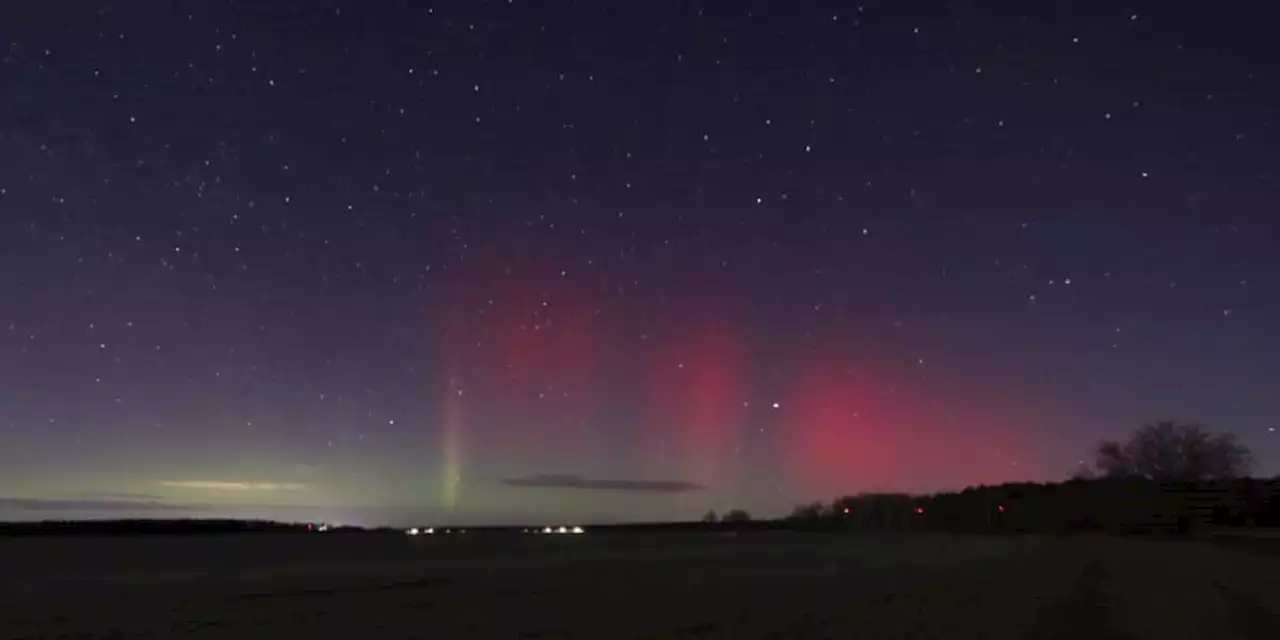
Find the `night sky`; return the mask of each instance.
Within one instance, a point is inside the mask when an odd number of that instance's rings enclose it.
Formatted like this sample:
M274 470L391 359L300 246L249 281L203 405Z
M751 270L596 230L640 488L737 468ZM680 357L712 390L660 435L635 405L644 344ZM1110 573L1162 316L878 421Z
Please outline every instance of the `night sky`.
M959 489L968 484L1065 479L1101 438L1120 438L1145 421L1173 417L1232 431L1254 451L1256 475L1280 474L1280 162L1280 55L1268 20L1218 4L1079 2L364 2L3 2L0 23L0 518L226 514L378 524L539 522L696 518L709 508L778 515L800 502L862 491Z

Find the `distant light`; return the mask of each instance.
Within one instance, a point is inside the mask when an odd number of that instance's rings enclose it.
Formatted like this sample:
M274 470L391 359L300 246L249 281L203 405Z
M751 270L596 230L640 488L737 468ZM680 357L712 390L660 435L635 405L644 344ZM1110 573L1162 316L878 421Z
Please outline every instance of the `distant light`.
M562 534L566 534L568 531L566 527L562 526L561 526L557 529L557 533Z
M407 535L411 536L415 536L419 535L420 532L418 528L411 528L406 531Z
M579 526L576 526L572 527L571 533L576 534L583 534L584 532L583 528Z
M553 531L552 528L548 526L543 528L542 533L546 534L550 534L554 532Z
M435 533L434 528L427 528L425 531L426 534L430 535Z
M998 505L998 511L1002 513L1006 511L1006 507L1003 505Z
M924 513L924 508L919 506L915 508L915 513L918 515L923 515Z
M327 532L329 529L329 525L325 524L321 524L319 527L318 531L321 532Z
M851 509L847 506L843 508L843 513L845 514L849 514L851 513Z
M772 408L775 409L779 409L780 407L780 403L778 402L773 402L772 404Z

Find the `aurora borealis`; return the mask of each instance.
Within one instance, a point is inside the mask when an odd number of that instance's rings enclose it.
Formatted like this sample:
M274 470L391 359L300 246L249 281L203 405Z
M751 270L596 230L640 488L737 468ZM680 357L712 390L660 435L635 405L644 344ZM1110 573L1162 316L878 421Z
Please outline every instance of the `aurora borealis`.
M1262 476L1279 473L1280 241L1276 67L1265 30L1216 13L1152 3L1028 7L1012 3L572 3L516 2L98 3L0 8L0 512L0 518L170 513L311 519L374 524L541 522L696 518L709 509L781 514L797 503L861 491L958 489L968 484L1065 478L1095 443L1157 418L1196 420L1238 433Z

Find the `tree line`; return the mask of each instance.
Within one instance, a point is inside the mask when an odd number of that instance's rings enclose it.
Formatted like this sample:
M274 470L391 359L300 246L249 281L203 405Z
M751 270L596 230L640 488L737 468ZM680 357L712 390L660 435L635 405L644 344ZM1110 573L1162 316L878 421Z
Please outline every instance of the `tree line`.
M1280 526L1280 478L1264 479L1250 478L1251 455L1230 433L1212 433L1199 425L1160 421L1136 429L1125 442L1103 441L1094 450L1094 466L1082 468L1068 481L1055 483L1012 483L995 486L968 487L962 491L922 495L895 493L866 493L840 497L828 503L815 503L798 506L787 520L791 528L809 530L856 530L1062 533L1080 531L1101 531L1113 533L1189 533L1208 526Z

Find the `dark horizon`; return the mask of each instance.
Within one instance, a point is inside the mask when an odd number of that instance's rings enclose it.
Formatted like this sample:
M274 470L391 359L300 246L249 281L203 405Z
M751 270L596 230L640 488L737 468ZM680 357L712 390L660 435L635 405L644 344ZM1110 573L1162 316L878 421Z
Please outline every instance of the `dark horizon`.
M1205 519L1205 525L1231 514L1227 524L1234 527L1249 524L1238 510L1245 508L1268 510L1267 521L1254 524L1276 526L1280 505L1280 475L1265 477L1253 475L1228 478L1205 478L1197 480L1159 480L1142 477L1079 477L1053 482L1019 482L922 493L846 492L825 498L817 497L797 502L785 513L759 514L731 507L710 507L698 516L677 519L590 517L570 521L542 513L523 520L505 519L499 516L479 520L419 513L417 518L406 516L404 506L385 506L377 510L366 507L309 511L274 504L250 510L235 506L171 505L158 501L54 501L0 498L0 528L43 524L90 528L96 524L224 522L261 523L284 526L327 525L368 529L390 529L400 531L412 528L510 530L551 526L614 527L667 527L706 523L708 513L718 516L714 522L737 527L781 524L798 518L812 517L814 509L822 509L832 518L849 517L850 511L842 513L838 505L877 499L922 506L961 498L971 502L963 511L999 509L999 515L1006 515L1006 508L1026 500L1034 513L1044 513L1057 498L1051 493L1036 496L1040 491L1073 490L1091 486L1102 490L1102 494L1081 494L1081 499L1097 499L1098 495L1110 496L1130 510L1135 508L1153 517L1170 517L1176 503L1135 504L1134 487L1147 487L1166 497L1208 490L1218 508L1194 501L1196 518ZM746 513L746 520L720 522L719 518L731 512ZM392 513L397 520L376 520ZM293 513L291 518L278 518L281 513ZM339 513L355 518L330 517ZM1249 491L1261 491L1248 497ZM26 517L12 517L17 512Z

